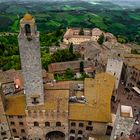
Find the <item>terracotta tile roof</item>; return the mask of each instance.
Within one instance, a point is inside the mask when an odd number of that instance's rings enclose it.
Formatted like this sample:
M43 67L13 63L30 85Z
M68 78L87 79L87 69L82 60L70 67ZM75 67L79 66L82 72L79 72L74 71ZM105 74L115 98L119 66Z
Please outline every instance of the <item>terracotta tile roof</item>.
M87 101L88 102L84 104L74 103L70 103L70 119L73 120L85 120L89 121L106 122L111 122L111 115L110 102L111 98L115 83L115 78L109 74L105 73L101 73L96 75L95 79L89 78L85 79L85 83L84 88L85 86L84 95Z
M44 105L29 107L28 106L29 111L31 109L36 109L36 110L40 109L48 111L58 111L58 108L63 112L67 111L68 113L68 102L69 94L69 90L47 90L45 93L45 101ZM19 95L15 96L10 96L6 97L7 104L6 109L6 114L9 115L25 115L26 103L25 95Z
M140 59L140 55L126 54L124 57L124 63L129 66L131 67L134 66L139 69Z
M103 32L98 28L94 28L92 31L92 36L100 36Z
M44 107L45 105L45 110L48 111L52 110L53 111L59 111L63 112L67 111L68 113L68 106L69 94L69 90L47 90L45 96L45 103Z
M0 71L0 83L3 83L14 82L15 79L18 78L20 79L21 85L23 85L24 81L22 73L22 70L18 70L12 69L10 70L4 71ZM42 70L42 77L46 77L46 70Z
M25 115L25 108L26 104L25 99L25 95L18 95L16 96L7 96L6 99L7 104L6 109L6 115Z
M35 106L35 110L41 108L46 110L47 111L58 111L58 109L62 111L68 111L68 104L70 108L70 115L69 119L74 120L87 120L101 122L111 122L111 121L110 101L115 81L114 77L106 73L97 74L97 75L95 79L89 78L88 77L85 81L85 88L84 95L87 99L87 103L85 104L73 103L75 104L69 103L71 104L68 103L69 97L69 90L46 90L45 93L45 104L41 106ZM25 110L26 104L25 99L25 95L19 95L15 96L10 96L6 97L7 103L6 110L6 114L9 115L25 115Z
M83 30L85 35L79 35L80 29L81 28L71 28L69 29L68 29L64 35L64 38L68 39L71 38L90 38L91 36L90 32L91 34L91 30L89 29L84 28Z
M12 81L14 81L14 77L16 73L17 72L13 69L10 70L2 72L4 71L1 71L0 74L0 83L14 82Z
M73 70L79 70L80 68L80 62L82 61L70 61L68 62L63 62L53 63L48 65L48 71L53 73L54 72L59 72L64 71L69 68L71 68ZM84 66L85 68L89 67L93 67L93 63L90 61L83 61L84 62Z

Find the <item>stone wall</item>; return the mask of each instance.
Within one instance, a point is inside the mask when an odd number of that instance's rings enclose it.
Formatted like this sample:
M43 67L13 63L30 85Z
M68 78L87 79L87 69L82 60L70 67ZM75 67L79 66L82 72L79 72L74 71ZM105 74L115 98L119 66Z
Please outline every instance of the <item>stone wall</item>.
M115 120L111 136L111 139L109 140L114 140L118 137L122 135L120 134L123 133L123 136L128 138L130 134L131 129L132 130L134 122L134 119L130 117L125 117L121 116L120 106L121 107L119 104L116 115L116 120Z
M67 140L68 132L68 112L61 112L61 110L58 114L58 112L47 112L44 110L26 110L26 119L27 125L28 137L31 139L40 138L38 139L45 140L47 134L50 132L58 131L64 133L66 137L66 140ZM39 126L34 126L34 122L38 122ZM57 126L57 122L60 122L61 124L61 126Z
M89 136L94 134L99 135L104 135L106 134L107 124L108 123L101 123L89 121L72 121L72 119L69 123L69 139L70 137L74 137L76 138L81 137L82 139L83 140L87 139ZM83 126L80 125L83 124ZM74 124L75 122L75 126ZM75 134L74 132L75 130Z
M110 73L116 77L116 81L115 86L117 90L120 80L122 71L123 63L122 59L118 58L116 59L108 59L107 65L106 72Z
M5 102L4 95L0 86L0 140L2 140L4 138L8 138L8 140L11 136L10 129L8 123L7 116L5 114Z
M39 104L43 104L44 102L43 82L42 77L41 59L40 52L39 37L38 33L36 36L31 37L31 40L28 40L26 36L19 36L18 41L19 41L20 55L22 69L24 80L24 87L26 95L26 102L28 106L31 106L33 101L32 96L34 96L38 97Z
M26 129L26 123L25 116L7 116L7 118L10 128L11 135L14 137L15 136L17 136L22 139L24 138L28 138L27 135L27 130L26 132L27 127ZM12 130L14 129L17 131Z

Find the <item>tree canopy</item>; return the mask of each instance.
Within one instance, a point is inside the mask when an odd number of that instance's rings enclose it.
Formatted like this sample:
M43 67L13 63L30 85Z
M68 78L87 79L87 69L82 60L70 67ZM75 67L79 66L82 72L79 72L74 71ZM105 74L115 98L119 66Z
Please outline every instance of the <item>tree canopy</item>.
M105 38L103 33L102 33L97 41L100 45L102 45L104 41Z

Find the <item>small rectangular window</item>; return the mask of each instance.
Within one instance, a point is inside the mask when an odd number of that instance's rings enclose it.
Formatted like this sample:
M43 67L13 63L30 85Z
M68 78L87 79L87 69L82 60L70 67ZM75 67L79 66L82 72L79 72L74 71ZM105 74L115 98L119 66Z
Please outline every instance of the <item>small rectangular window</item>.
M16 133L16 129L12 129L13 132Z
M18 118L22 118L22 116L18 116Z
M33 98L32 104L38 104L40 102L36 99L38 98Z
M15 125L15 122L10 122L11 125Z
M76 123L75 122L71 122L71 126L76 126Z
M23 122L19 122L19 125L23 125Z
M23 129L21 129L21 133L25 133L25 130Z
M4 135L6 135L6 132L1 132L2 137Z
M88 125L92 125L92 121L90 121L89 120Z
M83 123L79 123L79 127L83 127L85 125Z
M88 126L87 125L86 130L91 131L93 130L93 127L92 126Z
M9 118L13 118L13 116L11 115L9 115Z

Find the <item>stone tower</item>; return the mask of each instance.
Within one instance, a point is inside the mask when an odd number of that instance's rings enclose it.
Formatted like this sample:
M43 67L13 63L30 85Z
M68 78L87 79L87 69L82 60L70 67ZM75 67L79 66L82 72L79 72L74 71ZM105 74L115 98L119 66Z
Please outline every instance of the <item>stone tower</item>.
M20 55L22 71L24 79L24 88L26 96L26 102L27 106L41 105L44 104L44 96L43 85L42 72L41 61L40 50L39 33L36 28L35 21L35 19L29 14L25 14L23 18L20 21L20 32L18 37L18 41L19 45Z

